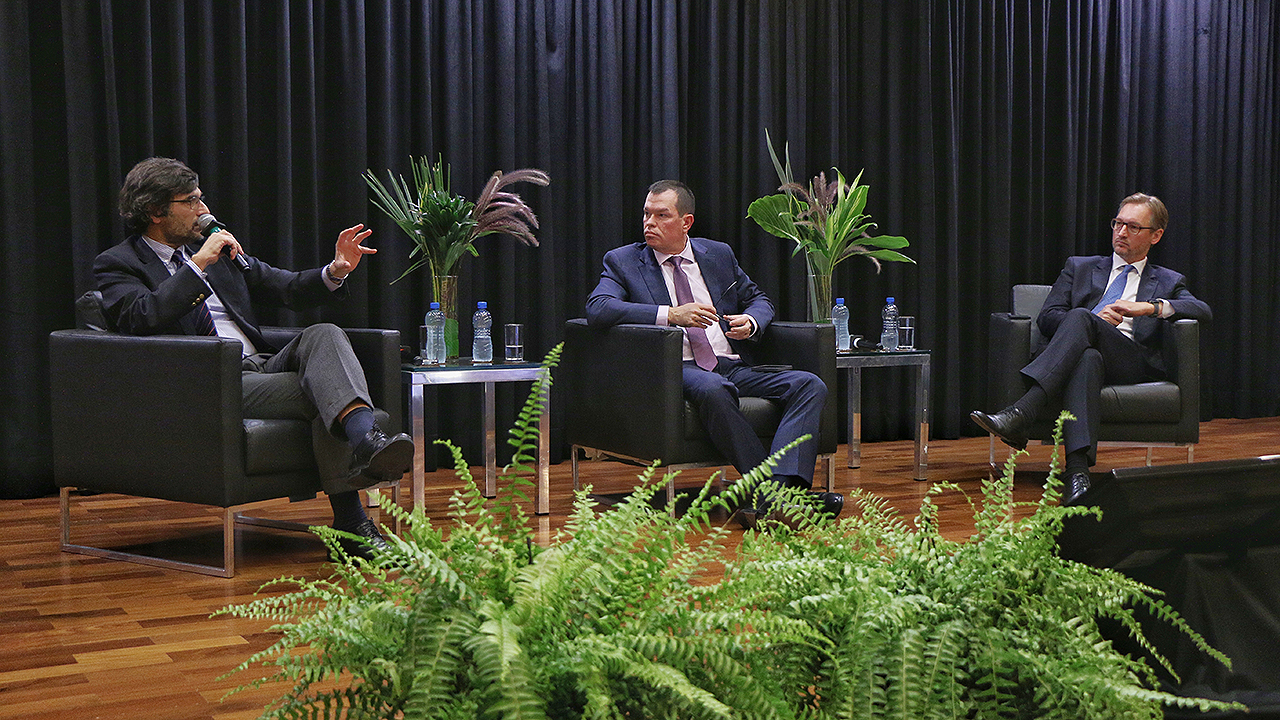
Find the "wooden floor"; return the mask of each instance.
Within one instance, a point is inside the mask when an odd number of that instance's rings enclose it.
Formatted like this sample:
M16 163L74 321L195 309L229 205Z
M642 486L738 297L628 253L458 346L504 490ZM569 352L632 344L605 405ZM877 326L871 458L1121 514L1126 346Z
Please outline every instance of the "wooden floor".
M52 498L0 501L0 640L0 719L77 720L84 718L253 718L280 690L267 688L219 702L225 691L241 681L217 680L251 653L272 642L265 623L210 617L210 613L231 603L248 601L262 582L281 575L317 577L326 573L324 547L312 536L259 528L243 529L237 577L227 580L63 553L57 545L58 501ZM201 507L103 495L74 499L79 525L74 541L118 545L148 544L166 553L201 556L214 563L221 556L218 514ZM845 447L837 457L836 491L862 488L885 498L904 513L914 514L930 483L911 481L912 442L903 441L865 445L862 469L845 469ZM1196 462L1280 453L1280 418L1216 421L1203 424ZM933 442L929 455L931 480L949 480L974 495L987 472L988 441L983 437ZM561 525L570 506L569 463L553 467L551 514L534 521L543 536ZM583 477L600 492L625 491L634 481L633 469L612 463L586 463ZM1049 448L1033 446L1015 485L1019 499L1035 499L1047 468ZM273 504L259 514L315 524L329 520L328 503L322 500ZM945 533L958 539L968 535L968 506L961 494L949 491L940 500ZM444 518L447 499L459 483L443 470L430 476L426 511L434 518ZM1102 448L1095 473L1144 463L1145 450ZM1185 449L1156 449L1154 464L1185 463ZM685 484L696 484L710 472L684 474Z

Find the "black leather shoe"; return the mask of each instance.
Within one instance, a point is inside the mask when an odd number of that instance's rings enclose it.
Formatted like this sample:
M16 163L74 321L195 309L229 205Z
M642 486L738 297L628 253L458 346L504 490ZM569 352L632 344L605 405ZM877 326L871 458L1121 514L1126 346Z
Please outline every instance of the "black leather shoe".
M827 492L815 493L815 498L821 502L821 511L833 518L837 518L842 512L844 505L844 497L841 493Z
M1077 504L1090 489L1091 485L1090 473L1086 470L1072 471L1064 483L1064 492L1061 502L1061 506L1071 506Z
M363 488L375 483L398 479L411 469L414 456L414 446L411 438L403 432L389 437L379 428L374 426L356 446L352 453L351 463L346 478L349 484L355 487Z
M831 492L823 492L819 493L809 493L808 498L810 506L815 508L821 513L833 519L839 516L843 509L844 501L843 495ZM771 522L782 524L794 530L800 528L800 513L795 505L780 505L766 514L767 519Z
M366 517L353 528L335 528L361 537L360 541L345 539L339 541L340 545L347 554L353 557L358 557L368 560L372 560L375 554L387 550L389 545L372 519Z
M976 410L970 413L970 417L975 423L988 432L998 436L1004 443L1017 450L1024 450L1028 442L1027 431L1031 419L1018 408L1011 406L999 412L993 414L989 414Z
M767 513L755 507L741 507L732 515L739 525L745 530L755 530Z

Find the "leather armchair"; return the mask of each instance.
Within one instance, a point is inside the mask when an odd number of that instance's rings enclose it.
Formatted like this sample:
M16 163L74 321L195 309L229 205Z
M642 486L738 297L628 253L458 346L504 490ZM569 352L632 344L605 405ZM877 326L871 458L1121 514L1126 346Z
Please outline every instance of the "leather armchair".
M601 330L588 327L584 318L567 321L561 375L567 411L566 424L575 490L578 486L578 451L644 465L658 459L671 470L729 464L711 442L693 405L685 400L682 390L682 333L680 328L624 324ZM822 323L773 322L753 353L760 364L784 364L815 373L827 384L830 394L837 392L833 325ZM772 400L741 397L740 407L768 448L782 413ZM831 461L838 444L835 402L828 400L822 414L818 454L824 465L827 487L831 487L834 468ZM668 486L668 501L674 497L674 486Z
M245 418L241 411L241 346L237 341L215 337L171 336L137 337L106 331L96 293L88 293L77 302L78 329L52 332L49 346L54 474L61 491L62 550L228 577L235 575L235 523L297 528L293 524L248 517L239 512L247 505L277 498L311 499L319 492L320 482L312 447L312 424L301 420ZM223 507L224 561L223 567L193 564L70 543L70 490L79 489ZM401 427L399 331L362 329L346 331L363 366L374 403L385 410L379 418L385 428ZM287 343L300 328L263 328L264 335L277 346Z
M1171 380L1102 387L1099 445L1143 446L1147 448L1146 464L1151 465L1152 448L1158 446L1187 447L1187 462L1193 462L1195 445L1199 439L1200 372L1199 367L1199 326L1197 320L1183 319L1174 322L1165 334L1164 360ZM999 409L1012 404L1029 388L1029 382L1020 371L1047 342L1034 322L1052 286L1046 285L1015 285L1012 290L1012 313L992 313L990 318L989 407ZM1031 438L1046 441L1051 437L1053 424L1062 408L1055 406L1036 419L1030 433ZM992 435L990 457L994 465L995 439Z

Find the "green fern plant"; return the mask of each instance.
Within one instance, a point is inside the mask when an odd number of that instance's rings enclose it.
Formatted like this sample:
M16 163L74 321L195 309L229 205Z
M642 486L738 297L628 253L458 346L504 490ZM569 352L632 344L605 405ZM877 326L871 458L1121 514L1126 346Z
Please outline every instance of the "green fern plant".
M285 577L266 586L291 585L294 591L223 609L224 614L273 620L280 641L243 662L237 672L265 664L272 673L237 690L275 681L292 685L263 718L1082 718L1157 717L1163 703L1211 709L1226 705L1156 692L1150 668L1111 649L1096 627L1098 618L1115 618L1162 663L1134 620L1133 607L1147 608L1226 662L1148 589L1115 573L1059 559L1053 542L1064 518L1095 511L1060 507L1056 457L1045 491L1027 519L1014 520L1011 458L1003 475L984 484L971 539L951 542L938 533L936 495L950 486L931 488L913 524L871 494L854 492L859 512L835 523L803 503L805 493L765 482L784 449L719 495L704 484L680 518L650 504L669 479L647 467L632 495L608 512L597 512L584 489L576 495L570 518L545 549L534 544L522 509L532 470L538 415L550 383L549 372L535 386L508 440L516 450L499 498L486 504L457 448L450 446L464 488L453 497L446 528L383 498L383 509L408 527L375 562L348 558L325 581ZM758 493L795 510L792 522L745 534L736 556L726 548L725 512ZM333 552L342 552L334 531L316 528ZM559 346L543 361L548 370L558 361Z
M1060 558L1055 541L1066 517L1099 514L1095 508L1059 507L1061 469L1055 452L1045 491L1026 517L1016 520L1012 489L1015 458L1010 457L1002 475L983 484L981 506L973 506L975 533L964 542L946 540L938 529L936 495L960 489L942 482L930 487L914 525L901 519L883 500L857 489L851 497L861 512L836 524L817 524L799 536L780 531L745 539L739 559L729 564L715 600L734 601L808 622L830 642L790 650L792 692L808 697L814 717L901 718L1161 718L1163 704L1207 710L1226 708L1226 704L1158 692L1151 667L1112 648L1097 626L1100 619L1114 620L1172 675L1168 661L1146 640L1134 614L1138 607L1174 626L1206 653L1229 666L1229 660L1212 648L1150 589L1112 570L1094 568ZM1060 441L1061 417L1054 438Z

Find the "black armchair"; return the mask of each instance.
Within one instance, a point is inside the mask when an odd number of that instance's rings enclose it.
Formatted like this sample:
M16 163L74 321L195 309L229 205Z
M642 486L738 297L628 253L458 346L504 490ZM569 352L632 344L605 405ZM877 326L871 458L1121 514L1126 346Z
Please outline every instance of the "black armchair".
M1200 374L1199 369L1199 324L1195 319L1174 321L1165 336L1164 358L1171 380L1102 387L1099 445L1147 447L1146 465L1151 465L1153 446L1187 447L1187 462L1193 462L1195 445L1199 439ZM1029 381L1019 372L1047 342L1034 322L1051 288L1047 285L1015 285L1012 291L1012 313L993 313L990 318L989 407L998 409L1013 404L1029 387ZM1046 441L1051 437L1053 424L1062 408L1050 407L1033 425L1029 437ZM994 465L996 440L992 435L990 443L990 460Z
M695 408L682 397L682 335L681 328L624 324L601 330L588 327L584 318L567 322L562 363L567 412L566 424L575 490L579 485L578 451L644 465L660 458L665 467L676 469L729 464L708 438ZM773 322L769 326L755 353L757 362L768 364L785 364L817 374L834 394L836 389L834 326L824 323ZM771 442L782 413L774 402L758 398L742 398L739 405L767 447ZM831 461L838 445L835 402L829 400L823 411L817 452L824 465L827 489L832 485L834 469ZM674 497L674 486L668 486L668 501Z
M53 332L50 337L51 406L55 480L61 491L61 540L62 550L225 577L235 575L235 523L296 529L302 526L242 515L246 505L279 498L311 499L319 492L320 482L313 452L311 423L295 420L244 418L241 411L241 346L237 341L215 337L171 336L136 337L105 331L97 293L88 293L77 302L78 329ZM71 490L77 489L223 507L224 566L201 565L71 543ZM399 331L362 329L346 331L363 366L374 403L385 410L379 419L387 429L401 427ZM301 331L296 328L263 328L264 336L279 347ZM165 375L181 376L186 382L162 382Z

